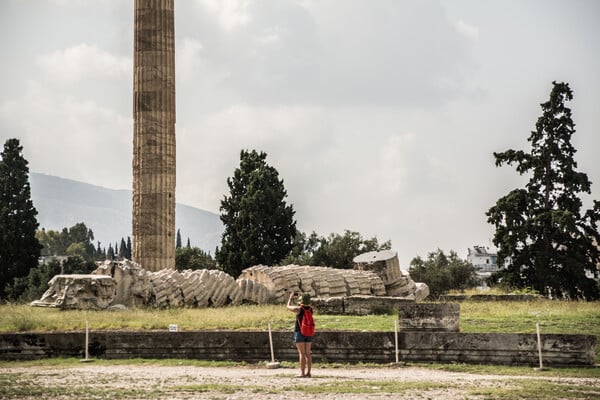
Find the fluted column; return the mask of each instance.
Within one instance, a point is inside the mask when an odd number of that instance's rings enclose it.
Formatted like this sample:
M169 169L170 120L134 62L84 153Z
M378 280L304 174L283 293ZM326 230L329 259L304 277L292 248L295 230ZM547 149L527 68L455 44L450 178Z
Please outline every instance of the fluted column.
M174 0L135 0L133 108L134 121L133 160L133 233L132 252L133 260L146 269L152 271L175 267L175 189L176 183L175 90L174 5Z

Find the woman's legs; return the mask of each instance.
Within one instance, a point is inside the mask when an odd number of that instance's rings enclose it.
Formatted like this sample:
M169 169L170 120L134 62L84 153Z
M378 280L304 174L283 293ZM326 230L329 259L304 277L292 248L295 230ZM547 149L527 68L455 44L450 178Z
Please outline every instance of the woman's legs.
M297 342L296 345L298 349L301 374L300 376L305 376L310 377L311 375L312 360L311 347L311 342Z
M304 342L297 342L296 344L298 351L299 355L299 359L301 375L299 376L303 377L305 376L306 362L305 347L306 343Z
M305 376L310 377L311 377L312 358L311 347L312 342L306 342L305 344L304 342L305 347L306 367L307 368Z

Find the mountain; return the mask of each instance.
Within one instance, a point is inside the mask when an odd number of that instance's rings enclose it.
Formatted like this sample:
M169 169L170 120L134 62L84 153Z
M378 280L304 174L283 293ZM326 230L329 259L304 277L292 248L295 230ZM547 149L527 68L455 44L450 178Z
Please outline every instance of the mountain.
M126 238L131 235L132 223L132 190L115 190L54 176L38 173L30 172L30 180L32 200L38 212L39 229L44 228L48 230L62 230L82 221L94 234L95 242L100 241L103 247L108 247L109 243L120 242L121 238ZM220 245L221 236L224 228L218 214L189 206L176 203L176 229L180 229L182 240L184 247L188 237L192 246L198 247L213 254L216 246Z

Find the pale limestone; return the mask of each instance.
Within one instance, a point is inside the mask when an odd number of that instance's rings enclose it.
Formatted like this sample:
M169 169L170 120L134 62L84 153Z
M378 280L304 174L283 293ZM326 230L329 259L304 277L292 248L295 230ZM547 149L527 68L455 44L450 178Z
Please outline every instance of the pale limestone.
M52 278L49 283L49 289L42 295L41 299L30 303L34 306L47 307L53 307L65 309L105 309L114 301L116 288L114 281L110 276L104 275L82 274L72 274L70 275L57 275Z
M133 113L134 121L133 154L133 191L132 250L133 260L149 271L175 268L175 197L176 175L175 100L175 52L174 29L174 0L135 0L134 43ZM180 300L172 295L169 301L175 303Z

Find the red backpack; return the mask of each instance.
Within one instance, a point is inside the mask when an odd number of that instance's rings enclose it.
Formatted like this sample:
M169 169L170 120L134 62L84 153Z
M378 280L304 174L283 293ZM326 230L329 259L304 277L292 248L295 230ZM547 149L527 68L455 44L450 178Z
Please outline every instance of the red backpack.
M312 313L312 309L309 307L305 308L302 308L302 314L300 324L300 333L304 336L314 336L315 332L315 325Z

